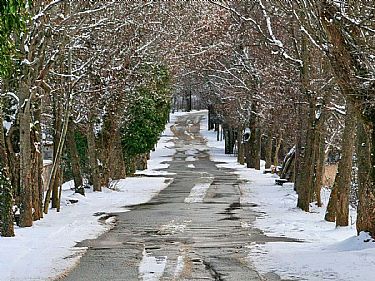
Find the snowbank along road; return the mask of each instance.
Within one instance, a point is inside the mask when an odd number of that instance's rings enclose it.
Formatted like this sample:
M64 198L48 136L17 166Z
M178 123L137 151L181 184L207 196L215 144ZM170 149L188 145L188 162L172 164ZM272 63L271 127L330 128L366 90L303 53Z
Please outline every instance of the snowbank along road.
M117 224L115 228L94 240L89 240L79 243L78 247L88 247L87 253L82 257L80 262L63 280L67 281L78 280L238 280L281 280L278 276L271 273L261 276L249 262L247 246L253 243L263 243L273 241L293 241L283 237L268 237L250 226L258 214L252 210L252 204L240 205L240 186L241 182L236 174L230 169L217 168L216 163L210 160L209 150L204 139L200 134L200 123L205 113L196 112L179 117L171 129L175 136L175 144L176 152L167 171L174 174L172 183L149 202L142 205L134 206L131 211L117 214Z

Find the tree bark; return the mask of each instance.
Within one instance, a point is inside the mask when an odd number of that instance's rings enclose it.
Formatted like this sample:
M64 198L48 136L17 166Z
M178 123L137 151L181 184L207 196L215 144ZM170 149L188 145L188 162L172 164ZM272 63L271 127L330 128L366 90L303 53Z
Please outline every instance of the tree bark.
M106 181L105 185L108 185L110 179L118 179L125 178L126 172L121 143L121 136L120 131L116 122L113 118L112 113L104 118L104 124L102 132L103 139L102 144L102 150L101 157L103 165L106 175Z
M68 125L68 129L66 138L68 151L70 158L73 177L75 189L75 192L82 193L80 194L84 195L84 189L82 189L83 185L82 175L81 174L80 161L76 144L75 137L74 123L72 119L73 118L71 118Z
M43 154L41 150L42 134L41 120L42 106L41 97L37 95L37 99L34 105L34 116L37 121L35 125L35 130L36 130L35 134L39 149L38 153L36 155L37 170L35 175L36 179L36 184L38 191L38 203L36 207L35 205L36 211L36 217L39 219L43 218L43 208L44 190L44 186L42 174L43 174Z
M275 151L274 154L273 164L276 168L279 164L279 153L282 141L282 137L283 137L281 132L280 132L276 139Z
M0 230L1 236L6 237L10 237L14 236L14 228L13 221L14 223L13 212L13 205L12 186L9 177L8 157L6 148L4 132L3 127L3 120L2 101L0 98Z
M121 135L119 130L118 127L115 131L114 140L114 160L112 165L113 169L112 179L124 179L126 176L125 160L124 160L121 142ZM144 169L147 169L147 153L145 153L143 159L144 157L144 166L143 164Z
M239 164L244 165L245 162L244 158L244 147L242 137L243 139L242 133L243 135L243 130L241 129L240 128L237 132L237 141L238 149L237 162L238 160Z
M215 124L215 128L217 141L221 141L220 137L221 135L220 124L216 123Z
M99 170L98 161L98 157L95 140L94 125L92 121L88 122L87 131L88 153L91 174L93 187L93 190L98 192L102 191Z
M224 130L225 144L225 154L233 154L234 152L234 146L235 140L234 135L234 131L231 127L228 128Z
M56 170L57 170L53 178L52 179L53 182L52 187L52 208L57 208L57 207L59 203L59 190L61 170L61 165L58 152L61 138L62 121L61 120L61 106L57 96L55 97L54 98L54 130L53 145L54 149L53 156L53 162L55 162L56 160L57 165Z
M260 170L260 166L261 146L261 133L260 128L255 128L252 135L254 135L252 140L252 137L250 137L250 167L256 169L256 170Z
M317 109L318 112L320 112L319 116L316 120L316 126L315 133L316 135L314 148L315 162L315 175L313 184L313 188L315 195L316 203L318 207L322 207L321 192L324 171L325 153L324 149L325 145L325 128L326 114L324 106L324 99L320 105Z
M250 130L249 148L250 160L249 158L250 164L250 168L254 168L258 170L260 170L260 164L261 142L261 137L260 130L258 127L257 106L256 102L252 102L251 107L251 113L249 126Z
M324 166L325 157L324 146L325 138L324 133L320 130L323 130L323 125L322 125L318 127L320 127L318 135L318 139L316 142L316 164L315 171L314 190L316 198L316 203L318 207L322 207L321 190L323 184Z
M340 161L338 165L338 172L335 179L334 189L337 182L337 192L336 215L336 226L348 226L349 220L349 200L351 183L352 167L352 160L354 148L354 141L353 132L355 131L356 123L355 113L352 106L348 102L347 109L345 120L345 126L343 135L342 140L342 156Z
M271 167L272 163L272 134L270 130L269 130L267 134L265 146L265 168L268 169Z
M295 154L294 169L294 173L293 171L295 181L294 182L294 188L298 195L300 193L301 185L299 181L301 179L301 175L300 174L302 169L303 157L303 127L302 110L301 104L297 103L296 106L296 111L297 121L295 137Z
M361 57L360 47L357 42L363 41L362 32L357 25L352 24L349 29L344 26L341 21L337 20L337 13L340 9L330 1L322 1L321 13L322 23L325 29L330 45L328 57L335 75L336 80L345 95L348 102L353 104L359 117L359 121L357 135L358 139L357 154L358 158L359 200L357 222L357 232L366 231L375 239L375 131L375 109L373 103L373 99L375 95L375 87L374 83L369 83L365 84L359 77L371 76L372 72L368 67ZM347 39L348 29L354 40L348 41Z
M32 197L31 165L31 145L30 132L31 114L30 110L31 104L31 99L29 83L24 80L21 84L20 90L22 99L20 99L20 103L23 104L23 108L21 108L19 113L20 127L20 189L21 187L20 196L20 218L19 225L22 227L28 227L33 225Z
M336 216L336 212L337 194L337 188L335 188L333 187L331 191L331 192L325 215L325 220L329 222L335 222Z
M348 104L345 119L345 126L342 138L341 158L338 164L338 170L333 187L332 195L327 208L327 212L325 217L327 221L336 221L336 226L348 226L349 220L349 199L351 183L352 160L354 148L354 141L353 132L355 131L356 123L355 113L353 109L352 105Z
M41 195L40 197L39 175L39 156L40 152L38 138L36 128L33 128L32 132L31 133L31 138L32 144L31 142L32 152L31 156L32 160L31 170L32 182L32 204L34 212L33 213L33 219L34 221L38 220L42 217L42 213L40 212L42 207L41 206L43 201L40 201Z
M374 128L375 124L375 114L372 125L367 124L361 120L358 124L357 138L358 138L357 152L358 160L358 172L359 188L358 192L359 196L359 200L357 220L356 226L358 234L363 231L368 233L375 238L375 183L375 132Z
M298 196L297 207L309 213L309 208L311 200L312 200L313 188L314 170L315 164L314 145L316 136L315 131L315 99L309 96L308 126L306 141L303 158L301 160L301 170L299 174L298 184L299 186L297 189Z
M208 130L213 130L215 127L215 125L213 121L213 117L214 115L213 111L213 107L214 106L210 105L208 107Z

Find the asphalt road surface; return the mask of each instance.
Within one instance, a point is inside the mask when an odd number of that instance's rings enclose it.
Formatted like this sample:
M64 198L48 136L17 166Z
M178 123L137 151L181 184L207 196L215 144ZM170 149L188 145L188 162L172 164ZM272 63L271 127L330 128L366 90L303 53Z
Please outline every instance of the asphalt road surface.
M271 273L260 276L247 257L250 250L247 245L272 241L291 241L286 238L278 237L268 237L250 225L258 215L251 204L241 206L239 185L241 182L231 169L216 168L215 162L210 160L209 151L204 139L200 134L200 121L205 115L201 113L193 113L186 116L181 116L171 128L176 137L175 144L176 152L167 171L176 174L172 176L173 182L148 203L132 207L131 211L117 214L117 224L112 230L96 239L81 242L76 246L89 248L86 254L81 258L80 262L63 280L67 281L88 280L235 280L281 280L278 276Z

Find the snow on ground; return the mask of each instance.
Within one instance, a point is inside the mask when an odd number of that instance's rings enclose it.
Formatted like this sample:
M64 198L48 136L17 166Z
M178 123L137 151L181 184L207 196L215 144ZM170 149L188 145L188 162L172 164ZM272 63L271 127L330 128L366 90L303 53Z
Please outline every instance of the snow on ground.
M329 190L322 189L322 198L325 203L323 207L319 208L312 204L310 214L296 208L297 196L293 188L293 184L287 184L280 186L273 184L276 176L249 169L236 163L236 157L224 155L224 142L216 142L216 133L207 131L207 119L201 122L202 132L208 142L213 160L219 162L218 166L235 169L242 179L248 182L241 185L241 204L247 204L251 203L259 205L255 209L261 214L254 225L270 236L278 236L294 238L303 241L299 243L274 242L261 245L250 245L251 252L249 259L261 273L273 272L286 279L319 281L324 280L356 280L367 281L374 280L375 272L375 243L367 234L362 233L357 237L355 225L356 215L355 211L350 210L350 226L346 227L336 228L334 223L324 222L325 207L329 197ZM249 225L246 221L242 223L243 227L248 227Z
M115 220L113 217L107 219L106 213L127 212L126 206L136 205L147 202L170 183L170 179L163 177L143 177L139 176L113 182L110 189L104 187L103 192L94 192L86 189L86 197L75 193L71 190L72 182L65 183L63 187L61 212L58 213L54 210L50 210L49 214L29 228L15 228L16 236L12 238L6 238L0 237L0 280L18 281L31 280L42 280L53 279L75 264L86 249L74 247L77 242L87 239L95 238L112 227ZM162 162L171 160L174 153L172 138L172 134L169 129L169 124L162 136L155 151L151 153L151 159L148 163L149 168L144 174L160 175L167 173L158 170L168 166Z
M235 169L241 178L249 182L241 184L241 204L250 203L259 205L255 209L262 213L254 224L268 235L290 237L304 241L300 243L273 242L262 245L250 245L251 251L249 258L260 272L275 272L283 277L298 280L354 280L369 281L374 279L375 273L375 243L365 234L356 237L355 224L355 212L351 212L352 223L349 227L335 228L335 224L323 221L325 208L313 207L310 213L303 212L295 207L297 198L292 185L274 186L274 176L246 168L236 163L236 158L224 154L224 142L216 142L216 132L207 132L207 116L201 123L202 133L208 141L212 160L219 162L217 166ZM115 190L105 189L100 193L87 192L85 197L73 193L68 183L64 186L62 207L60 214L52 210L43 220L36 222L32 228L16 228L16 238L0 238L0 280L44 280L56 276L74 264L86 249L73 248L76 242L94 238L110 228L114 220L101 214L126 211L125 206L134 205L146 202L168 185L163 177L136 177L118 181L113 187ZM149 169L138 174L162 175L167 173L158 170L169 166L163 162L170 160L175 151L172 142L173 137L168 125L149 162ZM162 271L165 260L159 260L145 253L140 271L146 281L149 276L150 264L155 265L154 271ZM188 198L193 203L203 199L212 178L195 186ZM179 116L187 113L176 113L171 117L172 122ZM329 194L323 189L322 197L328 201ZM243 227L248 227L250 222L242 221ZM69 200L78 200L78 203L71 204ZM197 152L192 150L188 152L192 156ZM97 221L102 217L102 222Z
M192 188L190 193L188 197L185 198L184 202L187 203L196 203L203 202L205 196L213 180L212 178L207 178L209 181L205 183L200 183L193 186L195 187Z
M170 166L166 162L171 160L176 151L174 147L173 139L175 138L170 128L171 124L173 124L177 118L181 113L171 115L170 122L166 126L165 130L162 135L156 147L155 151L151 151L150 158L147 162L148 169L141 171L137 171L136 174L141 175L171 175L173 174L166 171L160 171L160 169L166 169Z
M189 156L184 160L187 162L193 162L197 160L194 156Z
M163 275L167 262L167 256L158 256L156 257L152 256L144 250L143 253L143 257L140 264L139 269L139 274L143 281L158 281Z

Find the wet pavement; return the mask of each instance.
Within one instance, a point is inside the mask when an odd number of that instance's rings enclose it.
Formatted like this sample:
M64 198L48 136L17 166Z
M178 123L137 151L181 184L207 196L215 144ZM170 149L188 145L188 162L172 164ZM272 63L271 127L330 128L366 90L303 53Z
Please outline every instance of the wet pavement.
M79 247L89 247L87 251L78 264L63 281L80 280L234 280L281 280L278 276L271 273L261 276L254 268L248 259L249 245L275 241L293 241L284 237L267 237L259 230L251 227L251 224L260 214L253 210L254 204L240 205L240 179L231 169L218 168L209 156L209 150L199 132L200 119L204 118L204 113L193 113L179 118L172 129L176 137L175 144L176 152L167 171L176 174L172 176L173 182L148 203L132 207L131 211L117 214L117 223L114 229L94 240L87 240L78 244Z

